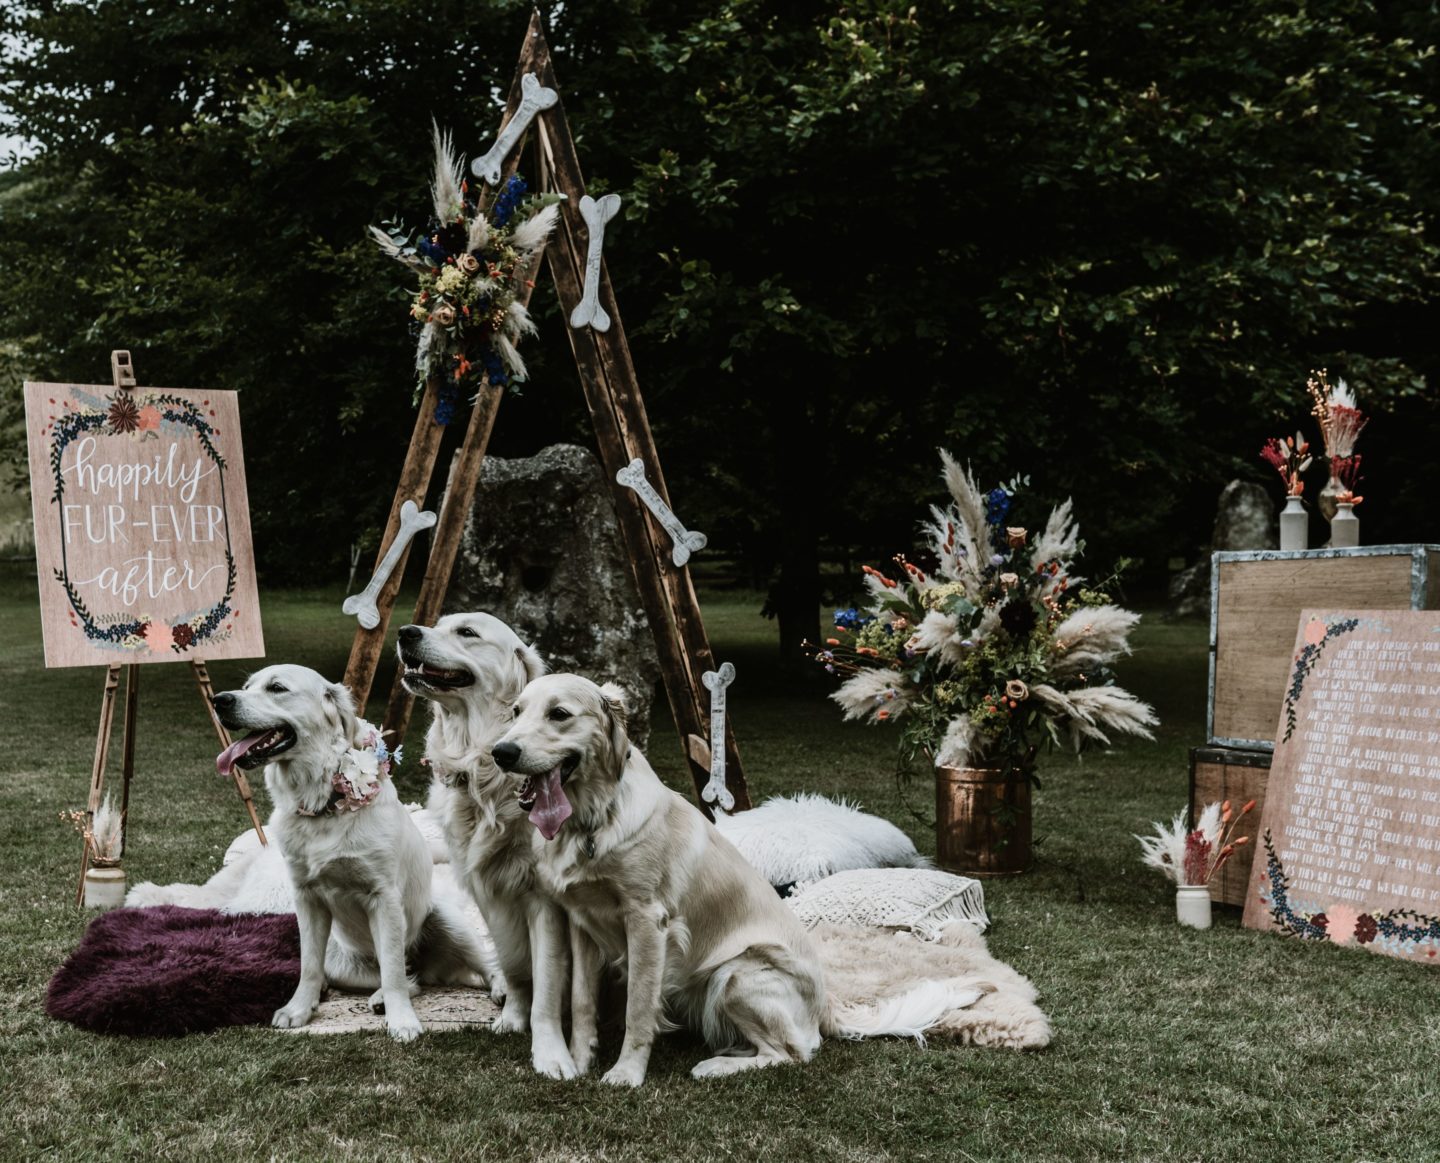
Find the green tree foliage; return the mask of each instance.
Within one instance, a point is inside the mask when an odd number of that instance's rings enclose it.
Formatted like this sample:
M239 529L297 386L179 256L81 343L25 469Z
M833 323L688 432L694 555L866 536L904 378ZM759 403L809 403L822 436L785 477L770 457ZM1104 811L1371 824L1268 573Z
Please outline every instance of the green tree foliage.
M918 501L936 495L934 446L945 443L989 478L1029 471L1036 496L1075 494L1097 569L1125 550L1155 565L1200 538L1219 484L1254 467L1259 438L1304 417L1303 374L1314 364L1344 372L1372 405L1431 415L1417 397L1427 353L1407 321L1433 301L1434 248L1421 226L1435 205L1432 158L1432 6L1261 1L1228 9L1164 0L933 2L629 2L558 7L550 41L591 189L620 191L627 207L606 248L678 508L768 578L789 641L812 632L820 556L910 548ZM50 2L15 8L3 24L36 47L11 70L3 103L44 151L0 197L0 332L33 376L94 380L110 346L130 345L147 381L241 388L261 566L272 579L337 568L346 544L383 515L409 426L410 348L397 276L360 235L368 222L423 216L431 113L473 154L487 146L529 11L517 3ZM559 316L542 291L536 379L498 428L499 449L523 450L585 429Z

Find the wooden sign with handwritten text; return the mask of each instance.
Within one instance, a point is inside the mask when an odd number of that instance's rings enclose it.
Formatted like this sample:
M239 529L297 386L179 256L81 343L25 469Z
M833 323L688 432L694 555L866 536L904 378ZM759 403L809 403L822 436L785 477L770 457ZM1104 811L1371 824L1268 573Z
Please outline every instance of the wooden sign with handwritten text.
M263 656L237 400L234 392L25 383L25 403L46 667Z
M1440 964L1440 676L1440 611L1323 611L1307 610L1302 614L1269 777L1244 920L1245 926L1366 949L1431 964Z

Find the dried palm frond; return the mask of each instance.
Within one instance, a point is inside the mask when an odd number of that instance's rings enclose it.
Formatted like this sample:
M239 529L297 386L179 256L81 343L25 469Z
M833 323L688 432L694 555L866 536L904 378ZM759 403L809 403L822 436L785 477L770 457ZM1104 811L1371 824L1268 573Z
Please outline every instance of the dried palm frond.
M517 381L524 381L527 377L527 370L524 361L513 343L503 334L497 334L494 339L495 345L510 375Z
M972 751L975 729L968 715L960 715L950 721L945 734L936 752L935 761L939 765L953 767L963 767L968 766Z
M862 670L854 674L835 691L829 697L844 709L846 720L868 718L873 724L897 717L909 706L910 696L896 680L898 676L892 671L877 668Z
M437 123L432 121L433 140L435 151L435 167L431 190L435 220L443 224L450 221L459 213L463 199L462 188L464 160L455 154L450 132L441 130Z
M1169 825L1160 822L1154 823L1155 835L1149 836L1134 835L1142 847L1142 863L1156 870L1173 882L1179 884L1183 875L1185 859L1186 840L1189 830L1187 824L1188 809L1181 808Z
M520 224L514 231L511 242L516 251L528 258L543 247L558 223L559 209L556 204L544 208Z

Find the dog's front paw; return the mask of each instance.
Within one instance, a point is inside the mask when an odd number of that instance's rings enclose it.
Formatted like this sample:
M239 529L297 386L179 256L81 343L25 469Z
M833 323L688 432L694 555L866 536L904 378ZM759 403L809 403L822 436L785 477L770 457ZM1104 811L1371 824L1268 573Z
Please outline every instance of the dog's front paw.
M276 1011L272 1018L272 1026L279 1028L298 1028L308 1024L313 1012L313 1007L291 1003Z
M562 1045L546 1047L536 1047L532 1054L532 1064L537 1073L558 1080L569 1080L578 1077L576 1065L567 1049Z
M611 1085L637 1088L644 1082L645 1072L644 1067L622 1061L618 1063L602 1076L601 1082Z
M497 971L490 974L489 981L489 994L492 1001L498 1005L503 1005L507 997L508 991L504 976Z
M379 1015L383 1015L385 1011L384 991L383 988L375 991L367 1000L367 1006L373 1014Z
M492 1032L499 1034L525 1034L528 1030L528 1018L522 1009L507 1005L493 1022L491 1028Z
M405 1043L412 1042L421 1036L424 1030L418 1018L413 1012L407 1015L399 1015L388 1018L387 1023L387 1029L390 1037L398 1042Z
M582 1075L588 1073L594 1063L598 1046L598 1042L594 1040L588 1040L583 1045L572 1042L571 1049L571 1056L574 1062L578 1074Z

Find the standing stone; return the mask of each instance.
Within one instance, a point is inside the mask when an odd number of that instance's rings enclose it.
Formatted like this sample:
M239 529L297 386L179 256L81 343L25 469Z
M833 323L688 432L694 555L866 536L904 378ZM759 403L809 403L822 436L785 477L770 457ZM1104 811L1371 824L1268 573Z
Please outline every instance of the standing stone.
M1264 486L1251 481L1233 480L1224 489L1219 500L1211 541L1211 551L1270 550L1278 548L1278 528L1277 505Z
M1172 615L1179 617L1209 616L1211 596L1211 552L1274 549L1278 546L1276 503L1261 484L1236 479L1230 482L1220 494L1209 548L1198 562L1173 577L1169 587Z
M630 738L643 750L648 742L650 708L660 672L654 641L632 580L625 549L601 466L591 451L575 445L555 445L523 460L487 457L465 528L445 606L445 612L479 610L497 616L540 651L551 671L574 671L599 682L613 681L627 692Z

